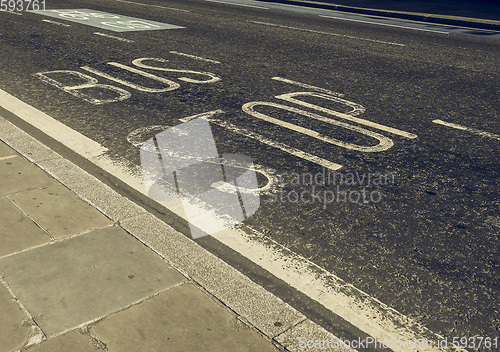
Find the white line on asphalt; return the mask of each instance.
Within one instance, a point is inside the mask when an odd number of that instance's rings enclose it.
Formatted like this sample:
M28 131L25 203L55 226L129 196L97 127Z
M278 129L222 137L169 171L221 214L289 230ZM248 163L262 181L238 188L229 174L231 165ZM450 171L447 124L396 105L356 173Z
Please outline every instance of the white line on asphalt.
M51 137L62 143L72 149L79 152L85 157L90 159L101 155L108 150L96 142L88 138L60 122L2 90L0 90L0 98L1 106L10 111L22 119Z
M434 123L440 124L449 127L466 131L485 137L493 138L494 139L500 140L500 135L499 135L484 131L473 128L467 127L460 125L443 121L438 119L431 121Z
M12 155L8 156L0 157L0 161L3 160L5 160L17 157L17 155Z
M70 27L71 25L55 21L44 19L42 21L53 24L60 25L58 26Z
M324 88L318 87L304 83L284 78L280 77L272 77L273 80L279 81L290 84L299 86L305 88L314 90L326 93L335 96L340 97L344 96L344 94L336 92L331 91Z
M4 12L17 15L21 16L23 15L19 12L11 11L2 11L0 12Z
M205 118L211 122L231 131L256 140L262 143L281 150L305 160L312 162L331 170L337 170L343 167L339 164L338 164L300 150L283 143L272 140L262 135L240 127L239 127L226 121L224 121L211 117L199 116Z
M144 3L140 3L131 1L123 0L113 0L115 1L127 3L131 3L131 4L147 6L159 8L171 10L173 10L185 12L192 12L188 10L187 10L170 7L168 7L157 5L148 4Z
M178 119L182 122L186 122L190 121L194 119L201 118L205 118L210 119L213 115L224 113L224 111L222 110L214 110L212 111L211 111L195 115Z
M444 34L449 34L449 32L433 30L420 28L404 26L388 24L369 21L367 20L360 20L344 18L332 16L324 15L319 15L320 17L333 19L349 21L365 23L366 24L371 24L378 25L387 26L406 29L424 31L437 33Z
M170 51L170 53L178 55L187 57L198 60L203 61L204 61L216 64L220 64L220 62L215 60L208 59L201 57L196 56L188 54L175 51Z
M240 225L240 227L228 229L212 236L259 265L285 282L368 334L382 341L401 341L404 347L406 341L422 341L430 339L437 340L442 338L415 321L405 316L318 266L247 226ZM141 193L146 194L139 166L131 167L125 159L113 160L103 154L107 149L95 142L57 121L53 118L5 92L0 90L1 106L65 145ZM416 348L391 348L396 352L416 352L422 349ZM182 214L182 209L170 207L164 202L159 202L164 206ZM427 352L442 352L433 345ZM458 347L450 350L467 352ZM252 234L243 231L241 227L247 228Z
M335 33L319 31L302 28L296 27L287 26L264 22L254 21L248 21L252 23L264 25L277 27L282 28L291 29L321 34L336 36L352 39L375 42L385 44L399 46L407 46L404 44L384 41L365 38Z
M135 68L120 64L118 63L110 62L107 64L117 67L124 68L132 72L137 73L144 76L168 85L168 88L155 88L143 87L134 83L127 81L121 79L87 66L79 67L82 69L102 77L135 89L141 91L153 93L160 92L164 92L174 90L180 87L177 83L161 77L139 70Z
M233 5L247 7L262 9L268 9L270 8L259 6L251 5L235 3L222 1L214 0L206 0L204 1L211 2L225 4L229 5Z
M97 35L109 38L115 39L121 41L130 43L134 43L134 41L132 40L127 39L116 36L111 35L103 33L98 32L94 32L95 35Z

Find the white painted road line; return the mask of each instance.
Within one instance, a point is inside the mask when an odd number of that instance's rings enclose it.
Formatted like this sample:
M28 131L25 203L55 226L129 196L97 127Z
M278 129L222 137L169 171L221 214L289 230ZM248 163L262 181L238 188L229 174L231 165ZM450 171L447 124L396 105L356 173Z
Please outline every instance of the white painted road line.
M279 81L290 84L299 86L303 88L319 91L330 95L340 97L344 96L344 94L336 92L331 91L324 88L318 87L304 83L284 78L280 77L272 77L273 80Z
M354 39L373 42L404 47L407 45L398 43L384 41L365 38L335 33L319 31L302 28L287 26L270 23L265 22L253 21L249 21L249 22L257 24L265 25L270 26L282 28L289 29L304 31L313 33L329 35L341 37L345 38Z
M270 8L265 7L252 5L235 3L222 1L214 0L206 0L204 1L218 3L223 4L240 6L254 8L263 9L267 10Z
M406 29L415 30L445 34L449 34L449 32L433 30L421 28L412 27L397 25L382 23L365 20L361 20L351 19L340 17L324 15L318 15L321 17L325 18L341 20L357 22L368 24L379 25L393 27Z
M23 15L19 12L11 11L0 11L3 12L8 13L21 16Z
M94 32L95 35L97 35L109 38L115 39L121 41L130 43L134 43L134 41L132 40L127 39L111 35L103 33L98 32Z
M147 6L159 8L165 9L178 11L185 12L192 12L188 10L187 10L170 7L168 7L157 5L148 4L144 3L140 3L131 1L123 0L113 0L115 1L127 3L131 3L131 4Z
M179 52L175 51L170 51L171 54L174 54L182 56L187 57L198 60L203 61L204 61L216 64L220 64L221 62L214 60L204 58L189 54Z
M96 142L75 131L64 124L45 114L4 91L0 89L0 98L1 106L10 111L25 121L43 132L49 136L62 143L73 150L77 151L86 158L91 159L101 155L108 150Z
M182 122L186 122L199 118L205 118L210 120L211 117L217 114L219 114L226 113L222 110L215 110L211 111L195 115L178 119Z
M70 27L71 25L55 21L44 19L41 21L48 23L59 25L59 26Z
M446 122L438 119L431 121L434 123L443 125L449 127L466 131L485 137L493 138L494 139L500 140L500 135L499 135L484 131L473 128L467 127L452 123Z

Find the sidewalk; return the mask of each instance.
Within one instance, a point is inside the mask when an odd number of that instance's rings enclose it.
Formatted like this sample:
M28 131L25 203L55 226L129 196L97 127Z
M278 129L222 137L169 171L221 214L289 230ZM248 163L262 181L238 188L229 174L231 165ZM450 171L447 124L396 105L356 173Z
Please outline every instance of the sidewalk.
M48 351L94 351L98 350L123 351L278 351L271 342L246 325L233 313L119 226L4 143L0 142L0 267L2 281L0 288L0 352L26 350L35 352Z
M496 0L446 0L442 1L422 0L258 0L265 2L274 2L292 5L328 9L338 11L410 20L440 24L466 27L478 29L495 30L500 30L500 6Z

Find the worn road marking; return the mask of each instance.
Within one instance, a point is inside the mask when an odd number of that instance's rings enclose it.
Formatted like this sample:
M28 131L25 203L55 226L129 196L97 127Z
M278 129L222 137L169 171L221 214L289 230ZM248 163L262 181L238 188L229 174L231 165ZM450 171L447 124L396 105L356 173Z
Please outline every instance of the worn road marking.
M88 138L46 114L25 103L4 91L0 89L0 98L1 106L10 111L25 121L61 143L78 152L83 156L90 159L101 155L108 150L96 142Z
M282 28L289 29L297 30L321 34L336 36L341 37L366 41L374 42L391 45L400 46L407 46L404 44L396 43L392 42L377 40L359 37L328 32L319 31L302 28L296 27L287 26L264 22L254 21L249 21L249 22L257 24L265 25L270 26Z
M157 5L148 4L144 3L140 3L131 1L123 0L113 0L115 1L127 3L131 3L131 4L147 6L153 7L166 9L170 10L174 10L184 12L192 12L188 10L187 10L170 7L168 7Z
M130 71L151 79L169 85L165 88L151 88L140 86L134 83L123 80L115 77L108 74L87 66L82 66L81 69L85 70L94 74L129 87L133 88L137 90L151 93L164 92L171 91L179 88L181 86L179 84L170 80L139 70L135 68L124 65L117 63L111 62L107 64L123 68L125 68Z
M449 32L433 30L420 28L412 27L397 25L389 24L374 22L366 20L361 20L351 19L333 16L323 15L319 15L320 17L333 19L349 21L358 22L368 24L380 25L385 26L400 28L414 30L424 31L437 33L444 34L449 34Z
M179 119L182 122L187 122L197 118L206 118L210 120L211 117L217 114L220 114L225 113L224 111L219 109L220 110L215 110L199 114Z
M121 41L130 43L134 43L134 41L132 40L127 39L111 35L103 33L98 32L94 32L95 35L97 35L109 38L115 39Z
M0 157L0 161L3 160L5 160L17 157L17 155L12 155L8 156Z
M304 83L284 78L280 77L272 77L272 79L278 81L290 84L299 86L304 88L318 91L335 96L340 97L344 96L344 94L336 92L331 91L324 88L318 87Z
M438 119L431 121L434 123L440 124L449 127L466 131L485 137L487 137L495 139L500 140L500 135L499 135L484 131L473 128L467 127L452 123L446 122Z
M266 7L258 6L245 4L235 3L222 1L214 0L206 0L204 1L211 2L225 4L229 5L233 5L247 7L262 9L269 9Z
M174 54L182 56L187 57L198 60L203 61L204 61L216 64L220 64L221 62L214 60L204 58L193 55L188 54L175 51L170 51L171 54Z
M84 74L78 71L64 70L57 70L55 71L39 72L32 75L49 84L54 86L68 93L92 104L98 105L107 103L120 101L128 99L131 97L131 93L121 88L109 85L98 83L98 80L93 77ZM85 83L73 86L68 86L47 76L47 74L52 74L50 73L63 74L79 77L85 81ZM118 94L118 97L111 99L97 99L80 91L91 88L98 88L110 90Z
M11 11L0 11L3 12L17 15L21 16L23 15L19 12Z
M44 19L41 21L53 24L59 25L60 26L69 27L72 25L62 23L60 22Z

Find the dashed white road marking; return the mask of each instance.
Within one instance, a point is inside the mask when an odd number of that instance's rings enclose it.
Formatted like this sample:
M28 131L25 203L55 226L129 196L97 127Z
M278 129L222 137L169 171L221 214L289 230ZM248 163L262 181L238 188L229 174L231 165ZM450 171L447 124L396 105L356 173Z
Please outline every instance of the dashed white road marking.
M191 58L197 60L208 62L216 64L220 64L221 62L214 60L209 59L201 57L176 51L170 51L171 54L174 54L182 56Z
M378 25L385 26L400 28L406 29L415 30L445 34L449 34L449 32L443 31L432 30L428 29L412 27L397 25L381 23L364 20L360 20L344 18L340 17L324 15L319 15L319 17L334 19L341 20L357 22L368 24Z
M41 20L44 22L53 24L66 27L70 27L71 25L55 21L45 19Z
M109 38L115 39L121 41L130 43L134 43L134 41L128 39L115 36L103 33L98 32L94 32L95 35L97 35Z
M5 160L6 160L17 157L17 155L12 155L8 156L0 157L0 161Z
M272 79L278 81L290 84L295 85L308 89L314 90L328 94L335 96L340 97L344 96L344 94L325 89L325 88L318 87L304 83L284 78L280 77L272 77Z
M485 137L487 137L495 139L500 140L500 135L499 135L484 131L473 128L467 127L460 125L448 122L443 121L438 119L431 121L434 123L443 125L449 127L466 131Z
M113 0L115 1L127 3L131 3L131 4L147 6L165 9L178 11L185 12L192 12L188 10L175 8L171 7L167 7L158 5L154 5L150 4L136 2L124 0Z
M210 2L219 3L223 4L240 6L254 8L263 9L267 10L270 8L260 6L244 4L235 3L222 1L216 0L206 0L204 1Z
M211 117L215 115L225 113L224 111L219 109L220 110L215 110L199 114L179 119L182 122L186 122L190 121L194 119L201 118L205 118L210 120Z
M403 47L407 45L403 44L397 43L379 40L377 40L365 38L353 36L340 34L336 33L320 31L307 29L303 28L287 26L270 23L257 21L248 21L252 23L264 25L276 27L303 31L315 33L335 36L347 38L373 42L391 45L399 46Z
M415 341L427 339L435 340L443 338L424 327L417 322L405 316L318 266L251 228L240 225L240 227L225 230L212 236L256 263L287 283L368 334L382 341ZM0 100L3 107L84 157L138 191L145 194L145 188L139 167L130 165L126 160L112 160L104 154L107 149L44 113L5 92L0 89ZM417 352L419 348L406 348L392 348L396 352ZM182 210L160 202L164 206L177 212ZM428 352L443 351L434 345ZM450 347L449 351L466 351L462 349ZM252 234L243 231L242 227L251 230Z

